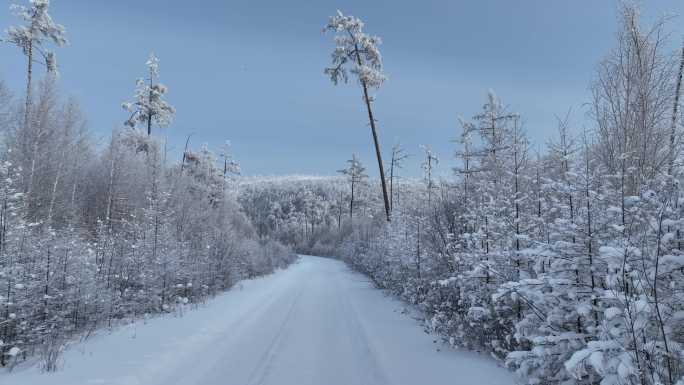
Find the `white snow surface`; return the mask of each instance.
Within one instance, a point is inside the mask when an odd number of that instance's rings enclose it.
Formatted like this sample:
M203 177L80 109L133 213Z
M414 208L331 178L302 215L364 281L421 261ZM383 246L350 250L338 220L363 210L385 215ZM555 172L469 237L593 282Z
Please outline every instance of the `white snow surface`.
M434 342L435 338L426 334L414 319L402 313L403 305L372 287L364 276L350 271L341 261L305 256L291 267L267 277L247 281L196 310L185 313L183 317L159 317L92 338L66 351L62 370L52 374L40 373L39 368L17 368L12 374L0 373L0 384L25 385L182 385L474 385L493 385L514 384L513 376L489 357L470 352L454 350Z

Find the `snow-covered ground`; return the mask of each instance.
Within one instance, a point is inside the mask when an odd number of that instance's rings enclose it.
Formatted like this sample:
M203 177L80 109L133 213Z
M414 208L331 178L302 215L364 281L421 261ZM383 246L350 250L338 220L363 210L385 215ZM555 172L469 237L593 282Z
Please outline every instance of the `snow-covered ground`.
M315 257L304 257L289 269L267 277L250 281L210 302L208 306L187 313L182 317L161 317L94 338L67 351L63 369L55 374L42 374L35 368L20 368L11 374L0 374L0 384L25 385L79 385L100 384L115 385L360 385L501 385L514 383L512 375L489 358L468 352L443 349L410 318L401 313L402 305L372 287L363 276L352 272L341 262Z

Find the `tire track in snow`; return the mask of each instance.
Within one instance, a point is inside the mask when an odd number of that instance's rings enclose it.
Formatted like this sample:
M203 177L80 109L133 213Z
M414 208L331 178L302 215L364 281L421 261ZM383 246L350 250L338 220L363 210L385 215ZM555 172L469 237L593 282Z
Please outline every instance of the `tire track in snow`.
M270 285L262 292L246 307L232 319L225 323L207 322L210 326L203 329L189 337L192 346L188 349L188 338L183 339L178 342L178 346L170 345L169 349L184 349L186 357L195 357L200 354L195 353L194 346L201 348L207 346L207 341L215 341L212 347L220 351L222 347L229 352L231 345L249 329L254 321L268 315L274 306L283 300L283 296L289 291L290 285L284 289L277 285ZM203 356L212 358L196 362L191 372L184 371L180 373L175 371L161 376L164 380L157 382L145 381L156 371L152 368L184 367L181 365L170 365L170 361L163 365L164 357L159 361L159 357L152 363L143 368L142 383L148 385L152 384L163 385L180 384L178 385L203 384L202 372L209 374L213 373L224 366L225 357L221 355L211 356L204 354ZM290 274L299 272L299 270L291 269L280 273L284 274ZM293 266L293 268L302 268L306 266ZM180 357L172 357L179 361L181 361ZM285 278L281 275L280 279Z
M302 287L296 294L294 299L290 305L285 318L281 324L277 332L266 350L253 370L247 383L249 385L263 385L271 372L273 362L277 356L283 337L284 332L290 321L297 305L305 288Z
M336 279L334 280L338 295L337 295L343 315L342 319L345 319L347 328L350 332L349 335L353 340L356 347L360 348L361 357L357 356L357 367L362 367L368 372L360 377L364 380L363 385L391 385L387 373L381 365L378 359L376 350L372 345L371 341L367 332L360 322L359 315L349 299L348 290L340 289L341 283L344 278L341 273L337 273Z

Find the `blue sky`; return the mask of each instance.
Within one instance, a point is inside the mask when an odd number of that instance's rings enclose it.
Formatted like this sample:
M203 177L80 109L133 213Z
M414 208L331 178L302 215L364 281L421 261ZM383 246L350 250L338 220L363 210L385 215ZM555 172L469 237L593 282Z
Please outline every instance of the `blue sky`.
M364 19L368 32L382 37L385 66L389 81L376 95L376 111L386 155L394 142L399 141L415 156L404 172L419 175L419 144L429 145L441 156L443 174L453 165L451 140L459 134L458 116L471 117L483 104L487 90L492 89L515 111L523 114L528 134L539 147L555 134L555 119L572 108L574 125L590 124L584 117L584 104L589 101L588 88L598 61L613 47L616 25L615 0L484 0L472 1L424 0L420 1L358 0L342 1L320 0L205 0L201 1L159 0L52 0L53 19L66 26L71 45L58 51L63 92L81 102L96 140L103 143L113 127L119 126L127 117L120 104L132 96L136 78L143 75L148 54L153 50L161 60L161 80L170 88L168 100L179 110L173 125L157 134L168 135L173 157L179 154L187 134L194 133L191 143L197 146L205 142L215 149L229 138L246 174L333 174L354 152L359 154L373 175L376 169L370 135L359 88L354 84L334 87L322 73L333 46L331 38L320 33L328 17L338 9ZM674 15L667 29L672 33L673 50L684 36L684 0L651 0L642 2L646 21L663 14ZM24 77L24 59L15 48L0 45L0 75L19 95ZM0 23L2 29L17 22L6 10L13 1L1 0Z

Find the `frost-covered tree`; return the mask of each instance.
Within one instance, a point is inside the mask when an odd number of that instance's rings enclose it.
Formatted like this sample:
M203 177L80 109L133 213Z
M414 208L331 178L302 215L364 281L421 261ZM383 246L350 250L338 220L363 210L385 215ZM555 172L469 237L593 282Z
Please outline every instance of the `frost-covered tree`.
M365 172L365 168L358 158L356 154L354 154L351 159L347 161L348 167L339 171L338 172L344 175L347 179L350 187L349 208L349 218L352 220L355 206L355 199L358 199L359 191L367 182L368 177Z
M332 55L332 67L326 68L324 73L331 77L332 82L336 85L341 81L347 82L350 73L358 79L363 91L363 99L367 109L379 170L386 217L390 221L391 211L386 179L376 124L372 108L373 99L369 94L369 89L380 87L386 79L383 70L382 58L378 47L381 43L381 38L368 35L363 31L364 24L360 19L353 16L343 14L338 10L337 15L330 17L329 21L324 30L334 33L336 47Z
M428 208L432 206L432 195L437 186L434 177L434 171L439 163L439 159L433 151L427 146L421 145L420 147L424 153L424 160L421 166L423 173L423 179L426 187Z
M602 162L610 173L621 175L620 180L624 185L625 195L635 195L645 179L654 178L659 172L667 170L669 158L669 140L671 132L671 109L673 104L675 63L664 51L666 46L665 19L660 19L651 27L646 27L640 23L640 8L623 2L619 7L620 27L617 37L617 46L600 64L597 78L592 87L593 99L591 114L596 122L599 133L597 150Z
M395 196L397 192L394 189L396 179L399 178L398 170L403 168L403 163L409 158L409 154L407 154L401 145L398 143L393 146L392 150L392 154L390 164L389 192L390 198L390 209L393 210L394 206L395 199L398 200Z
M9 127L12 122L12 101L11 94L4 82L0 80L0 135L6 136L9 129Z
M6 158L18 168L22 169L22 178L17 181L17 185L25 195L26 213L30 219L59 227L67 221L73 219L74 208L78 207L79 193L84 186L83 175L86 171L88 162L92 154L92 149L83 114L76 100L62 101L59 97L59 90L54 79L48 78L37 87L31 111L32 125L16 124L24 119L13 113L8 115L11 121L5 132Z
M153 54L151 54L146 64L148 68L148 76L146 80L142 78L137 80L135 93L133 102L126 102L122 105L125 110L131 113L131 116L126 120L125 124L132 128L136 128L138 124L146 125L147 131L147 136L151 135L153 123L161 127L167 127L171 122L175 113L175 109L163 99L168 91L167 87L158 81L159 75L159 59Z
M234 159L232 151L232 145L230 141L226 141L221 148L220 157L223 161L223 171L224 177L227 177L235 175L239 175L241 171L239 162Z
M49 42L61 47L67 43L65 28L61 25L54 22L49 13L50 0L30 0L30 6L12 5L11 10L24 21L24 25L8 27L7 36L4 41L19 47L27 58L27 77L25 111L25 125L29 124L33 75L33 66L36 52L43 57L45 65L49 73L57 73L55 54L46 47Z

